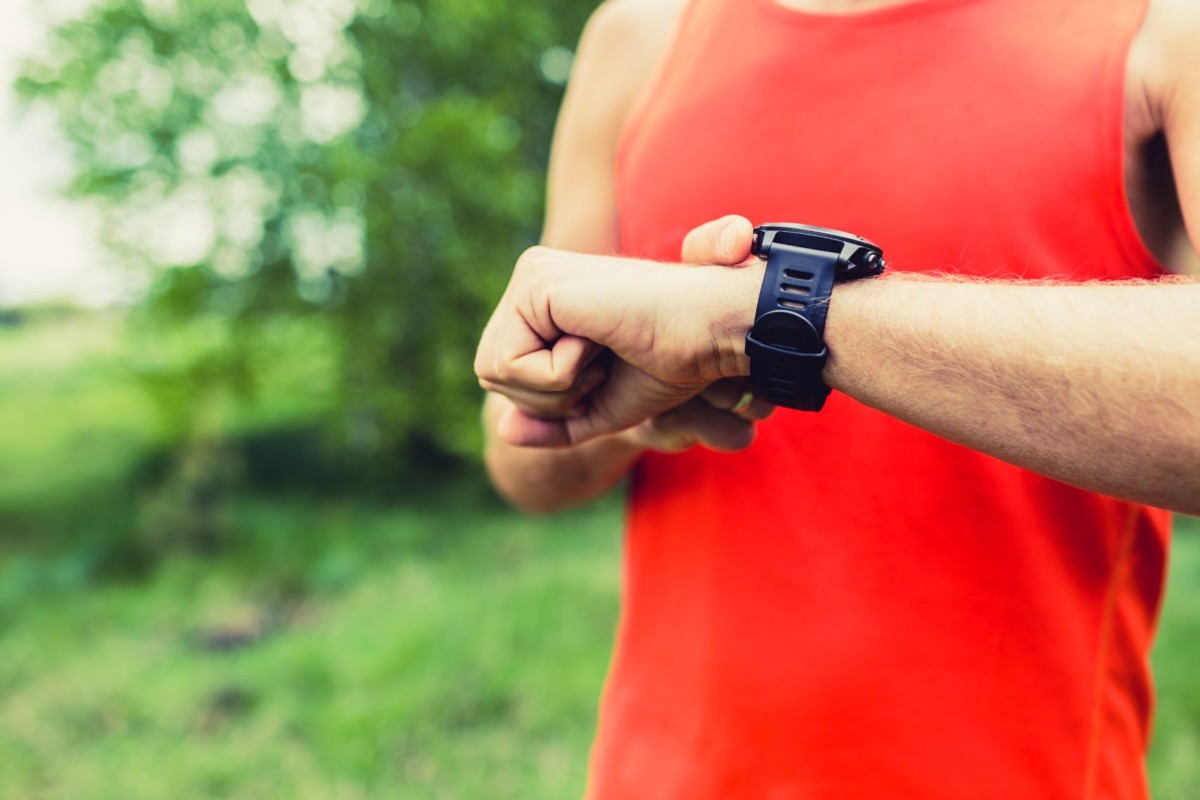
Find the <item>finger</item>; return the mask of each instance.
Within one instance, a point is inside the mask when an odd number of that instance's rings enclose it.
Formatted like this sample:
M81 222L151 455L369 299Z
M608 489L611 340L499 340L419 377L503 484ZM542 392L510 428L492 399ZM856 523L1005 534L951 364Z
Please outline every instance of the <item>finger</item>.
M661 453L676 453L685 451L698 443L697 435L690 422L694 412L693 406L700 401L694 399L649 419L634 428L633 432L635 439L641 446Z
M711 449L723 452L736 452L749 446L755 438L755 426L751 421L729 413L720 411L700 402L691 421L699 443Z
M755 396L748 408L735 415L753 422L763 421L772 415L776 409L776 406Z
M493 383L541 392L564 392L569 390L581 376L588 365L602 349L586 339L574 336L565 335L558 338L551 347L531 347L526 336L515 339L507 351L507 356L501 355L493 374L497 376Z
M701 264L739 265L749 257L753 235L753 226L746 218L734 215L729 215L699 226L688 233L684 239L681 256L684 263Z
M734 407L740 400L748 387L747 381L743 378L727 378L716 381L708 386L699 396L712 407L723 410L728 410Z
M730 378L716 381L701 393L700 398L713 408L732 413L741 418L753 421L760 421L769 417L776 407L766 401L756 397L752 398L749 404L734 412L742 404L749 387L748 382L741 378Z
M607 366L600 362L592 362L571 388L562 392L542 392L496 383L483 378L479 382L483 389L505 396L527 415L542 419L556 419L581 416L585 411L585 399L588 394L602 384L607 376Z
M623 431L688 401L697 393L695 388L667 383L619 359L614 359L607 381L589 396L586 413L580 417L565 421L572 442L577 444L601 435Z
M711 407L706 403L696 399L664 413L646 422L639 431L639 438L644 445L663 452L681 452L697 443L722 452L733 452L743 449L751 444L755 435L754 424L749 421Z

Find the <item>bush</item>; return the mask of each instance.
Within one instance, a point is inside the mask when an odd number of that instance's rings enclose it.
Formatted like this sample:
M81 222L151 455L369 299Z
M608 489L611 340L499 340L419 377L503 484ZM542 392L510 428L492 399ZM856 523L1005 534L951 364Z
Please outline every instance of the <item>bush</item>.
M593 4L584 2L513 5L477 0L404 1L364 0L99 0L82 17L59 21L42 53L25 63L17 89L30 104L51 107L74 150L75 175L69 192L98 205L105 217L106 246L148 279L136 322L148 343L182 326L198 337L193 359L140 362L138 373L166 413L180 443L202 425L207 401L230 394L253 397L272 361L310 358L307 342L323 342L315 357L335 363L323 424L326 434L367 461L390 462L417 447L465 455L478 450L478 391L470 367L477 335L519 252L536 239L549 137L570 61L569 49ZM279 338L279 330L304 331L293 339Z

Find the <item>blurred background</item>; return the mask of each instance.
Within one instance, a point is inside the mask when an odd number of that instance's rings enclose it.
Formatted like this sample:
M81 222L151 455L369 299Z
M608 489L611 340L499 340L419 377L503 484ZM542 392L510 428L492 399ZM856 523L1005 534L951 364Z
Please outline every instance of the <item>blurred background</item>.
M505 509L488 490L479 465L478 393L470 367L476 339L516 256L538 236L549 135L591 0L515 6L479 0L4 0L0 12L0 798L316 797L559 798L579 796L617 609L620 497L553 519L525 519ZM1200 538L1194 522L1181 520L1157 665L1161 703L1151 766L1157 797L1192 798L1200 791Z

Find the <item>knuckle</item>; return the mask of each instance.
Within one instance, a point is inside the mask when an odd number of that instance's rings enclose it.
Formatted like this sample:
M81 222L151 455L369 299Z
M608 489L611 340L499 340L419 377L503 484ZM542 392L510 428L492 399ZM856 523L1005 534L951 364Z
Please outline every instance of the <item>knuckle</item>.
M481 382L489 379L493 377L491 372L488 367L488 360L481 354L477 354L473 366L474 372Z
M526 249L518 258L514 270L524 272L535 271L545 264L549 259L550 250L544 246L536 245Z
M565 393L570 392L575 382L573 376L569 373L565 372L551 375L546 382L545 388L549 391Z

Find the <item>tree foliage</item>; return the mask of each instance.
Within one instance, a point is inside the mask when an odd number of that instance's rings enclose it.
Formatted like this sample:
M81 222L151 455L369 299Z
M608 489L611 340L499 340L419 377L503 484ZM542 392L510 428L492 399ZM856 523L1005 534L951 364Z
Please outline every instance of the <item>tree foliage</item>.
M575 39L594 2L514 5L475 0L98 0L81 17L57 23L44 51L26 63L17 88L29 102L51 107L75 153L71 193L103 209L107 246L148 277L143 316L161 326L202 323L205 346L184 368L159 373L155 379L187 389L156 392L177 408L218 386L254 387L256 354L305 360L305 336L281 348L265 346L263 332L293 323L320 327L334 351L337 399L328 429L365 454L394 453L417 442L460 454L476 448L479 393L470 368L477 336L518 252L536 239L549 137Z

